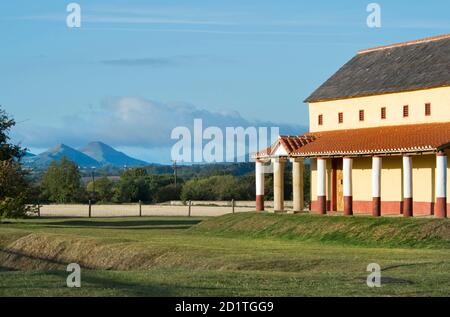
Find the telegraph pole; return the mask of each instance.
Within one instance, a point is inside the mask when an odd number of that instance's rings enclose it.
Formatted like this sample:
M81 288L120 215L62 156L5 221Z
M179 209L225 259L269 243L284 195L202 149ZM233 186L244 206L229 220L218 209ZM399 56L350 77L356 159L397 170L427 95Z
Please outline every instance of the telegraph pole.
M173 159L173 165L174 175L174 179L175 189L177 186L177 166L176 162L178 161L174 160Z
M92 167L92 169L91 174L93 187L92 192L92 199L95 200L95 174L94 176L95 167Z

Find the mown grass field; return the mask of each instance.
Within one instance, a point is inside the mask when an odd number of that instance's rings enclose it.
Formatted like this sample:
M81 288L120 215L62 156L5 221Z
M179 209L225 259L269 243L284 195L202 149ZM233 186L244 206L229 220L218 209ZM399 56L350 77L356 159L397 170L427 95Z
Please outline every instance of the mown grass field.
M285 215L243 213L215 218L161 217L98 218L90 219L74 218L18 220L0 224L0 296L450 296L450 222L446 220L389 218L376 219L363 217L346 218L337 216ZM66 288L66 265L73 261L82 265L81 288ZM374 262L382 266L382 288L370 288L366 286L367 265Z

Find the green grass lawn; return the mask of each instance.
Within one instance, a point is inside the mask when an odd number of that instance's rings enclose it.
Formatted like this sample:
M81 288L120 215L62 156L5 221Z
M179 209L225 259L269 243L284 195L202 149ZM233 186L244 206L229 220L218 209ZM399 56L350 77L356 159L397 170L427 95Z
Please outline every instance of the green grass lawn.
M206 220L192 217L160 217L83 219L79 218L18 220L0 224L0 296L304 296L450 296L450 254L444 228L449 223L425 219L374 219L362 217L317 217L306 215L272 215L236 214ZM81 288L66 288L66 265L73 261L82 265ZM366 284L366 266L374 261L382 266L382 288L369 288ZM390 240L380 234L380 227L390 236ZM436 226L442 232L437 235L435 229L430 231L430 226ZM409 237L402 239L399 232ZM411 243L415 237L420 243Z

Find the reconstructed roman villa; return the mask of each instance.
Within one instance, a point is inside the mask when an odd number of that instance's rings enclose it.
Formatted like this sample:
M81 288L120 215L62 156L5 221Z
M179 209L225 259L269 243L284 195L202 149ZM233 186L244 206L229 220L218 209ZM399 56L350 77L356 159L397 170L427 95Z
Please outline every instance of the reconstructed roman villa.
M306 99L309 106L309 120L310 132L299 136L280 136L272 146L255 154L256 164L256 211L264 210L264 165L273 164L274 194L274 211L284 211L284 167L288 160L292 163L293 203L294 212L304 211L303 193L304 189L303 178L304 159L310 158L311 168L311 199L310 210L322 214L329 212L342 212L346 215L370 213L374 216L391 215L417 216L433 215L439 218L447 217L447 197L450 192L447 186L449 167L447 157L450 151L450 34L442 36L362 50Z

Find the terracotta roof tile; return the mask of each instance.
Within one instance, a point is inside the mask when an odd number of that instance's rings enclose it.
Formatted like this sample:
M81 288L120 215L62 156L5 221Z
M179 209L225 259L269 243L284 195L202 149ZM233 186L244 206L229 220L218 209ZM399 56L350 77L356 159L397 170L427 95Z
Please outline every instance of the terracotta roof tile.
M269 157L279 146L283 146L283 147L290 156L297 151L303 146L311 142L316 138L312 135L303 135L301 136L279 136L278 140L271 146L260 151L254 154L253 157L258 158L265 157Z
M314 156L323 155L323 156L344 155L385 154L406 153L417 152L436 151L450 146L450 122L438 123L407 125L390 126L359 129L339 130L311 133L304 134L305 136L315 137L315 141L307 144L292 153L295 156Z

